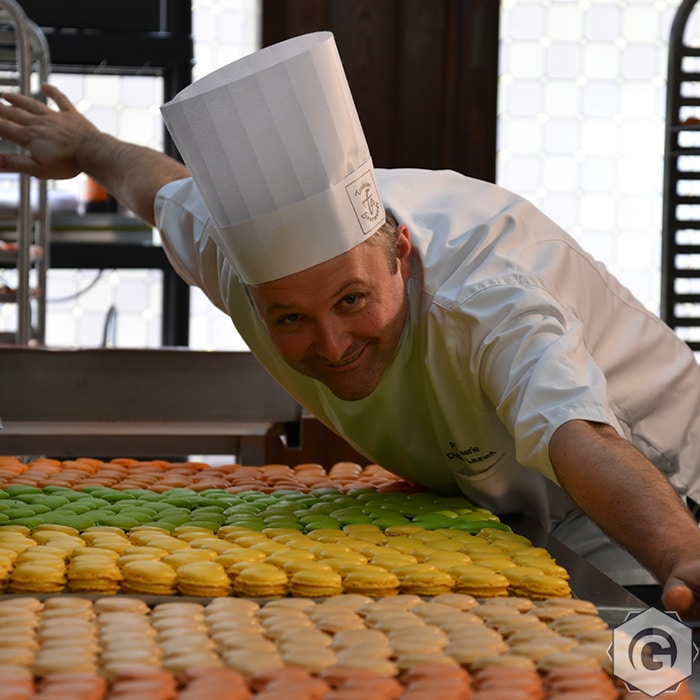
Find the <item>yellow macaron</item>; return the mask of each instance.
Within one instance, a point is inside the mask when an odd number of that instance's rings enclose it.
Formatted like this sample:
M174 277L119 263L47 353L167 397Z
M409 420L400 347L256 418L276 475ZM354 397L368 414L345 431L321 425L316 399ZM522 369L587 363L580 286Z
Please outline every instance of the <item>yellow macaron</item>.
M297 597L310 598L324 598L339 595L343 593L343 580L340 574L333 571L327 571L316 569L306 568L297 571L291 576L289 590L290 594Z
M177 588L183 595L192 596L215 597L228 595L231 590L231 582L223 566L215 561L193 561L177 566Z
M126 563L121 567L123 578L122 589L125 593L134 594L171 595L176 592L177 573L174 568L159 560L134 560Z
M279 568L271 564L250 562L241 568L235 578L233 584L233 589L235 594L251 597L280 597L287 593L289 583L287 574Z
M401 583L397 575L385 568L372 565L365 565L351 571L344 576L343 581L343 587L346 592L351 593L356 593L373 597L380 597L396 595L399 591L399 588Z
M407 572L402 576L400 589L403 593L414 594L422 596L432 596L449 593L453 590L455 583L454 578L447 572L438 570L432 571L420 571Z
M465 566L457 566L450 568L448 572L455 580L454 591L471 595L477 598L507 596L509 583L507 578L503 574L495 572L488 568L473 564Z
M515 585L511 586L511 592L515 595L527 597L533 600L545 600L549 598L569 598L573 595L570 586L567 580L558 576L544 574L534 574L524 577Z
M96 555L87 556L77 556L70 561L66 573L68 590L74 593L85 593L114 594L120 590L120 583L123 577L120 569L115 560L106 555Z

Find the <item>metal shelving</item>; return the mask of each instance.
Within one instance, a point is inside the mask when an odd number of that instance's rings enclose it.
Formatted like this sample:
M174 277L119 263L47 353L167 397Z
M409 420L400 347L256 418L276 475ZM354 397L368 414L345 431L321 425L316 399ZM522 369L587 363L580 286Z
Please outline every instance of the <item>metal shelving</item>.
M71 0L65 3L54 0L19 0L26 14L40 28L50 49L52 74L134 76L152 76L162 82L162 101L167 101L191 82L193 61L192 0ZM185 346L189 345L190 288L177 274L171 274L168 266L167 281L164 286L162 346ZM97 250L92 240L81 246L78 241L63 249L61 267L66 268L80 268L89 257L91 267L116 268L110 261L99 264L95 260L105 261L108 256L106 246ZM133 260L141 259L147 263L156 251L133 246L134 257L129 259L129 268L148 268L147 264L136 264ZM176 147L163 125L163 151L174 157L179 157ZM71 264L65 259L70 256L74 258Z
M665 142L663 209L661 316L689 345L700 359L700 46L690 44L692 25L700 19L695 11L697 0L682 0L674 18L669 39Z
M24 346L31 342L43 343L45 334L45 296L48 261L48 241L49 219L47 183L23 174L12 180L11 204L0 209L0 224L13 232L2 236L8 239L0 252L0 269L15 270L16 284L0 286L0 303L15 304L17 312L16 330L0 334L0 341ZM16 91L42 99L40 83L47 80L50 62L49 50L43 34L14 0L0 0L0 92ZM0 140L0 151L17 150L16 146Z

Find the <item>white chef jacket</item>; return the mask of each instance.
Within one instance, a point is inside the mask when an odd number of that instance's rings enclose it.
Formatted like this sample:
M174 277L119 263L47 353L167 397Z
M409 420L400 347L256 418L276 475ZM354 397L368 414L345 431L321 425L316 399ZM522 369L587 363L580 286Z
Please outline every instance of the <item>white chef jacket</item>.
M283 387L307 409L374 462L407 479L444 493L460 492L478 504L500 514L527 514L624 585L653 581L629 555L618 550L574 505L557 485L547 449L553 431L571 418L607 423L632 442L669 478L681 495L700 501L700 371L690 349L561 229L528 202L502 188L449 171L377 170L377 181L384 206L409 229L413 247L412 273L408 285L410 314L392 361L373 394L356 402L339 400L321 383L292 370L277 354L234 268L212 241L210 217L192 180L181 180L164 186L156 198L156 220L170 262L186 281L203 289L213 303L230 315L246 344Z

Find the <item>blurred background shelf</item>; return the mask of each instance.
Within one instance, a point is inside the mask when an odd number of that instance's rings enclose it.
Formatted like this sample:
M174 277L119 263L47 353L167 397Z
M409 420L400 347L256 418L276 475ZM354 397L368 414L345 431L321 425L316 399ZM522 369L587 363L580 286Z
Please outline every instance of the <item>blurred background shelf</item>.
M150 350L108 348L65 350L24 347L0 347L0 454L65 457L90 454L99 457L133 455L156 457L185 457L196 454L236 456L247 464L263 464L266 437L286 434L291 443L298 436L302 409L269 375L251 353L194 351L182 348Z
M46 255L36 255L37 248L46 251L49 217L46 182L40 182L23 173L10 181L14 188L12 196L16 204L15 212L4 212L7 224L11 225L17 245L13 261L3 255L0 265L12 267L16 274L11 289L15 292L0 294L0 303L16 305L16 318L15 331L4 335L7 342L23 345L33 342L43 344L45 335L46 315L46 274L49 263ZM0 0L0 89L41 98L39 87L41 82L47 80L50 62L49 50L42 31L26 15L20 5L12 0ZM2 151L16 151L17 147L3 141Z

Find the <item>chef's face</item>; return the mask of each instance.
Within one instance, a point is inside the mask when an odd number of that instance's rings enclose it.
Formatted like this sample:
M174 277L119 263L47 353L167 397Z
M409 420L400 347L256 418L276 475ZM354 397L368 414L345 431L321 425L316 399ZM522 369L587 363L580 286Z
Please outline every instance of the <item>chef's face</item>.
M251 296L258 312L281 356L292 368L327 385L336 396L345 400L356 400L366 397L376 388L395 351L406 320L408 307L406 284L410 271L410 240L407 227L399 226L397 232L396 269L392 271L385 249L366 242L333 259L281 279L250 287Z

